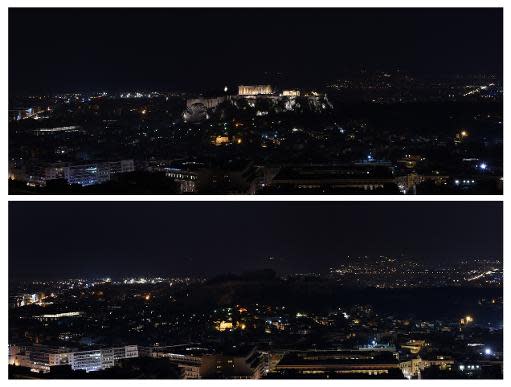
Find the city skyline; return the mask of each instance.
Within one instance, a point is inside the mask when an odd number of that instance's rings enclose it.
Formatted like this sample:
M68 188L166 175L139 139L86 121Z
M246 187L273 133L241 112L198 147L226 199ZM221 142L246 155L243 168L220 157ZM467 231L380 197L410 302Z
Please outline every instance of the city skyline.
M9 192L13 194L100 194L104 193L193 195L200 194L382 194L405 195L458 194L502 194L503 186L503 11L498 8L313 8L263 8L181 9L81 8L9 9ZM33 58L43 58L35 67Z
M475 201L285 202L250 201L50 202L9 202L9 377L44 379L471 379L503 379L503 257L502 202Z

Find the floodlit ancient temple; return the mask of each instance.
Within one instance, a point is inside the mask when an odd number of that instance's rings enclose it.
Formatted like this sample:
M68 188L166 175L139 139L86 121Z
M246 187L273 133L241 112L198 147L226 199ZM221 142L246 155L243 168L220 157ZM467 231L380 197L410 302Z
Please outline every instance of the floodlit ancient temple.
M272 94L273 92L271 85L251 85L249 86L241 85L239 86L238 87L238 94L242 96L261 95L265 95Z

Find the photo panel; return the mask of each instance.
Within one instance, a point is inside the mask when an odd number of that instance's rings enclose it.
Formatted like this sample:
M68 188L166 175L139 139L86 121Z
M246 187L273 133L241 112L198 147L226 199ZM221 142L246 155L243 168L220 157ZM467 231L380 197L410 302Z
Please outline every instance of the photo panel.
M13 201L9 207L9 378L55 379L351 379L503 379L503 215L501 202L399 202L260 202L219 202Z
M338 195L393 194L501 194L503 190L503 8L222 8L211 9L141 8L10 8L9 13L9 194L34 194L334 194ZM34 38L52 44L29 44ZM37 66L32 58L45 58Z

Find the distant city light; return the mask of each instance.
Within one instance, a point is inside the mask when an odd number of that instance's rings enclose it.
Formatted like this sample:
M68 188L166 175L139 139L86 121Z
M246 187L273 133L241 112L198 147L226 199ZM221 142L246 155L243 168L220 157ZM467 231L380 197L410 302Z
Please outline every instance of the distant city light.
M481 170L486 170L487 166L487 164L483 162L483 163L480 164L479 167Z

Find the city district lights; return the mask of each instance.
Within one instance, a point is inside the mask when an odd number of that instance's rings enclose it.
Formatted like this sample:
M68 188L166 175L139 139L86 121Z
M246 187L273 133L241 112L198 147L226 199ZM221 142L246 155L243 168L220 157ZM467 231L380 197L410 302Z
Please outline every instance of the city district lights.
M463 325L467 325L473 322L474 320L472 316L468 315L461 319L460 320L460 324Z
M471 179L473 180L467 179L469 180L461 180L457 179L454 181L455 185L460 185L460 183L463 183L464 185L475 184L475 180Z
M458 132L457 132L455 136L455 142L459 143L460 142L467 138L469 135L468 131L466 130L462 130Z

